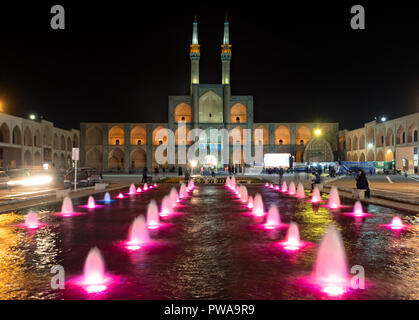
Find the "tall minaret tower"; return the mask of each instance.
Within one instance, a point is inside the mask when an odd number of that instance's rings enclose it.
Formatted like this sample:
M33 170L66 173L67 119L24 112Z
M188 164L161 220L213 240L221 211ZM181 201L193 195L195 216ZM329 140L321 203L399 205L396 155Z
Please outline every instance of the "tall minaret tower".
M192 86L195 84L199 84L199 70L200 50L200 46L198 43L198 25L196 17L196 15L193 24L192 44L190 46L191 71L191 94L192 92Z
M232 47L229 43L229 23L227 17L224 24L224 30L223 43L221 46L222 75L222 82L224 94L224 123L230 123L230 99L231 95L230 82L230 64L232 52L231 51L231 47Z
M192 100L192 112L193 116L192 119L194 124L194 128L198 126L199 118L199 108L198 104L199 102L198 98L199 72L200 49L200 45L198 43L198 25L196 15L193 24L192 44L190 46L191 71L191 87L190 92Z

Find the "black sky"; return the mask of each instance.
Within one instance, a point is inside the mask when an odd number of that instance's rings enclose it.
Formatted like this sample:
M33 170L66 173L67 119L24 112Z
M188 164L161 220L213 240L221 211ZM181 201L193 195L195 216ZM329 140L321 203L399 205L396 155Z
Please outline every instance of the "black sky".
M206 1L199 5L195 2L155 2L154 6L124 1L89 2L59 1L27 4L23 3L0 3L0 98L9 113L25 116L34 111L62 128L79 127L79 122L167 122L168 95L185 95L189 93L190 67L188 50L191 39L193 15L198 14L199 40L201 46L200 83L219 83L221 78L220 44L222 40L223 22L227 12L230 20L230 35L233 53L231 67L232 94L254 95L255 122L335 121L340 123L340 129L354 129L377 116L386 115L391 118L419 111L419 11L408 2L396 2L392 4L364 2L342 3L318 1L271 4L267 2L237 3ZM66 31L55 31L50 28L50 7L55 4L63 4L66 11ZM366 11L366 30L356 32L350 28L350 7L356 4L363 4Z

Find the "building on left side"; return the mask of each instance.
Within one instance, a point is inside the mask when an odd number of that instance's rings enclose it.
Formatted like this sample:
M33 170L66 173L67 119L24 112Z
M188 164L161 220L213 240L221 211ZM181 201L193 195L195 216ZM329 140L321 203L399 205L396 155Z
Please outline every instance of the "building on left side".
M32 168L41 167L45 162L57 169L67 169L72 167L72 147L79 147L80 135L79 130L74 129L68 130L55 127L52 122L44 120L37 121L14 116L3 113L0 113L0 168L4 169L9 168Z

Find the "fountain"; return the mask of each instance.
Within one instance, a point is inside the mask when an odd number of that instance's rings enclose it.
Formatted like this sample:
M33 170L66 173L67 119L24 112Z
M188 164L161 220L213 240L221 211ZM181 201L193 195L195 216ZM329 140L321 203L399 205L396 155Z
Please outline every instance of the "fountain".
M328 207L331 209L336 209L340 208L341 204L339 195L338 190L335 186L332 186L330 192L330 196L328 204ZM362 211L362 205L361 207L361 213Z
M143 190L146 191L148 190L148 186L146 182L143 186Z
M129 190L128 194L131 195L135 195L136 193L136 188L134 184L131 184Z
M82 278L81 285L85 286L88 293L94 293L101 292L107 289L107 285L109 282L110 278L106 275L105 270L104 260L100 251L97 247L93 247L89 252L84 265L84 269Z
M160 216L164 217L169 215L172 214L172 204L170 198L170 196L164 196L163 200L162 200Z
M327 229L318 249L316 261L312 276L315 283L320 286L322 291L330 295L336 296L344 293L348 285L348 269L346 261L346 257L342 240L338 231L334 226L330 224Z
M72 202L71 198L67 196L68 197L65 197L62 204L61 213L66 214L70 214L74 213L73 205Z
M172 208L176 207L177 203L178 202L179 202L178 196L178 192L177 192L176 188L172 187L172 188L169 195L172 207Z
M125 196L121 193L119 193L116 198L121 199L125 198Z
M150 239L147 227L146 222L143 216L140 216L135 219L130 228L129 233L128 241L124 244L126 244L126 248L130 250L137 250L141 248L142 246L150 241Z
M188 193L187 189L184 183L182 183L180 187L179 195L179 199L183 199L187 197Z
M294 222L291 222L288 229L285 241L284 240L281 244L284 248L285 249L289 251L295 251L301 248L304 244L305 243L301 241L299 231L298 225Z
M157 188L158 186L155 182L153 186L155 188Z
M29 229L37 229L45 224L40 223L38 219L37 213L31 211L26 215L24 224L18 226L20 226L25 227Z
M138 187L136 191L137 193L141 193L142 191L141 187Z
M394 231L401 231L409 227L408 225L404 224L400 217L399 216L395 216L394 218L393 216L391 223L389 224L381 225L384 227L390 229Z
M253 201L253 197L251 196L248 197L248 202L247 206L249 209L253 209L254 206Z
M263 200L261 195L258 193L257 192L253 201L253 214L256 216L260 217L265 215L264 208Z
M87 206L87 208L92 209L94 209L96 207L95 198L94 200L93 196L89 196Z
M248 201L248 192L246 186L241 186L240 199L242 203L247 203Z
M275 189L274 188L273 184L270 184L269 188L271 189Z
M297 187L296 197L300 199L307 197L305 195L305 193L304 188L302 184L300 182Z
M265 225L264 225L266 229L274 229L280 226L281 226L281 222L279 212L277 207L275 204L271 204L271 205L268 212L267 219Z
M320 192L318 188L316 187L315 186L312 193L312 197L311 202L314 203L319 203L321 200Z
M291 182L289 186L288 194L291 195L295 195L296 193L296 188L294 182Z
M284 193L288 191L287 183L284 181L282 185L281 192L283 192Z
M265 184L265 187L269 187L269 183L267 181Z
M356 218L361 218L369 216L371 216L371 214L363 212L362 202L358 201L354 203L353 212L349 212L344 214L347 215L352 216Z
M104 196L103 202L110 202L112 201L110 196L109 192L106 192Z
M149 229L155 229L159 227L160 222L157 204L155 204L157 203L153 200L152 199L148 206L147 211L147 225Z
M188 183L187 189L188 191L192 191L195 187L194 182L191 178Z

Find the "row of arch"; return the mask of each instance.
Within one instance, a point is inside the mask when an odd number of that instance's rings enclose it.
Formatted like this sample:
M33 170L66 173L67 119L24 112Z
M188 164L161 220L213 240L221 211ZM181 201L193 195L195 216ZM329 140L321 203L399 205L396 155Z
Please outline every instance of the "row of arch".
M56 132L52 141L51 140L51 134L49 128L45 127L43 140L41 140L41 133L39 129L36 129L33 133L29 127L25 127L22 134L21 130L19 126L14 126L12 131L10 131L9 126L5 122L0 125L0 142L9 144L29 146L42 147L42 143L45 145L52 145L54 149L71 151L73 147L78 147L78 140L77 135L74 134L73 139L69 136L67 136L67 140L64 135L59 136Z
M179 122L192 123L192 111L191 106L185 103L180 103L175 107L174 112L174 121ZM231 107L230 112L230 123L247 123L247 109L242 103L237 103Z
M283 125L279 125L274 132L274 145L291 145L291 133L289 128ZM130 145L143 145L147 144L147 133L145 127L138 125L130 130ZM125 132L121 127L116 125L109 129L108 134L108 145L125 145ZM103 145L103 134L101 129L95 126L88 128L86 135L86 145ZM259 125L254 128L255 129L253 134L254 140L254 144L259 145L269 145L269 130L264 125ZM296 132L296 141L297 145L306 145L311 140L312 136L311 130L306 126L300 126ZM159 126L152 131L152 144L155 145L166 143L168 134L167 129L162 126ZM188 145L192 142L186 138L190 130L186 127L178 127L175 132L175 138L176 144L180 145L184 144ZM239 126L235 128L240 134L240 138L234 139L236 138L231 137L230 142L233 143L247 144L247 138L243 133L243 128ZM163 138L159 138L157 134L162 129ZM260 130L257 135L256 130ZM185 130L180 134L181 130Z
M394 154L392 150L388 148L385 152L379 149L375 155L374 150L370 150L365 153L366 152L360 152L359 154L356 152L350 153L352 152L348 152L347 157L347 161L353 161L357 162L358 161L362 162L369 161L393 161L394 159Z
M402 124L399 126L395 135L392 128L388 128L385 132L385 127L378 128L377 133L375 138L374 130L373 126L367 129L367 136L363 132L359 135L348 136L347 140L346 145L348 151L359 150L365 149L368 144L371 143L377 147L388 146L392 146L395 144L403 144L407 143L418 142L418 128L416 124L412 123L408 128L407 132Z
M31 151L27 150L23 153L23 166L25 167L29 167L34 166L38 167L42 166L43 163L41 153L37 151L33 153ZM67 169L71 167L72 163L72 161L70 155L65 156L63 153L59 155L55 152L52 159L52 162L54 166L54 168L59 169Z

